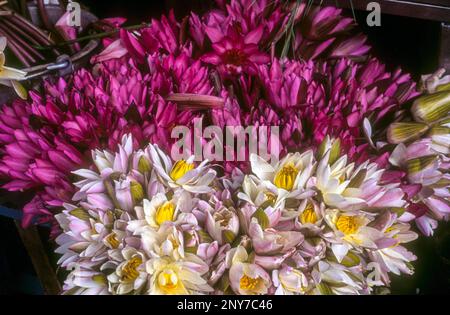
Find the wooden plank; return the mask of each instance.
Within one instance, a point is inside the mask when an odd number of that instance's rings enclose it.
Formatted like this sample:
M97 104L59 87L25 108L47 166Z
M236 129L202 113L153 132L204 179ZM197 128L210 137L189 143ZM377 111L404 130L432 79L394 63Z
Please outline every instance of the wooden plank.
M384 0L380 1L376 1L380 4L382 14L387 14L403 16L422 19L439 21L442 22L450 22L450 1L447 0L443 1L438 0L418 1L410 0L412 1L392 0ZM342 8L353 8L356 10L361 10L365 11L368 3L373 2L375 0L315 0L316 4L329 5L336 6Z
M27 251L30 257L37 275L47 295L56 295L61 292L61 288L55 272L51 265L48 257L39 235L37 228L33 226L23 230L19 221L15 221L18 232Z
M441 67L445 68L449 73L450 71L450 24L442 23L441 26L441 37L439 62Z

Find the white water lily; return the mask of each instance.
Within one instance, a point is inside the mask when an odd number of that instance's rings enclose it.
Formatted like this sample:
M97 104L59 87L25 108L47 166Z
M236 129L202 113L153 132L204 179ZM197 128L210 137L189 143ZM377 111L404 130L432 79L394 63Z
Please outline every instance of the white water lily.
M335 256L340 263L352 247L359 248L364 248L377 249L376 241L382 239L384 236L382 232L368 225L371 220L366 215L357 213L345 213L338 210L326 210L325 220L333 231L324 234L325 238L332 240L331 248Z
M288 191L279 191L277 188L266 181L262 181L257 177L253 175L245 176L245 177L242 183L242 192L237 193L239 198L258 208L261 207L265 208L270 207L275 209L280 208L284 208L285 200L288 195Z
M59 246L56 252L63 255L58 263L69 272L64 285L64 294L297 294L367 294L389 285L389 273L412 273L411 262L415 257L401 245L417 237L402 220L405 209L395 207L404 205L403 192L399 195L397 184L386 184L391 173L386 175L373 164L348 165L345 157L340 158L334 149L333 163L315 168L314 156L310 155L292 154L275 169L271 178L256 174L245 176L237 187L219 177L205 186L201 193L195 193L175 183L194 169L195 165L173 165L173 182L169 185L158 172L148 146L146 150L132 151L132 138L125 137L116 154L105 151L95 151L94 156L98 170L79 170L74 173L83 178L78 184L74 205L64 204L65 210L56 217L64 233L56 239ZM318 174L330 181L337 180L337 186L348 182L339 195L345 201L334 208L324 196L327 192L318 188ZM379 265L381 279L373 279L371 267ZM206 165L200 172L192 175L200 181L208 172ZM362 204L349 203L347 198L361 198ZM331 151L327 151L322 159L330 161ZM444 194L440 187L436 187L437 192ZM188 185L200 183L195 180Z
M150 200L146 199L143 200L143 206L135 207L136 214L138 219L131 222L129 222L127 229L131 231L135 234L139 234L149 227L156 230L165 224L174 223L177 219L180 212L189 212L194 207L194 203L189 194L183 191L178 191L169 199L166 194L158 193Z
M208 167L208 160L205 160L196 166L194 162L194 156L192 156L186 160L180 160L173 163L170 157L168 156L155 145L149 145L148 152L156 172L161 182L169 187L173 189L181 188L192 193L207 193L211 191L211 187L209 186L216 177L216 172Z
M313 235L319 234L323 228L323 221L325 213L325 206L323 203L319 203L311 199L304 199L301 203L298 210L292 212L294 219L295 228L305 233Z
M115 250L109 254L113 259L102 265L101 270L115 269L112 273L107 276L110 288L108 289L114 294L119 294L121 295L130 293L137 294L141 293L149 277L146 271L145 266L146 258L145 254L132 247L126 247L121 250Z
M184 260L176 261L169 257L155 258L152 259L147 262L147 271L151 276L149 290L149 294L164 295L206 294L214 290L211 287L203 277L210 268L197 256L191 254L187 254Z
M363 162L356 169L354 163L347 164L347 156L345 155L339 158L331 165L329 164L331 151L327 151L319 163L317 170L316 186L320 191L325 204L330 207L337 208L343 210L353 210L369 208L402 207L406 202L402 199L404 195L402 190L395 185L385 186L377 185L384 171L383 169L379 169L375 163Z
M300 198L301 194L305 192L305 186L311 175L315 165L314 160L314 156L312 151L308 151L302 154L299 153L289 154L280 161L274 166L268 163L260 157L254 154L250 156L251 167L253 173L259 180L264 182L268 186L270 191L277 191L277 196L280 194L287 198Z
M259 265L249 262L249 256L245 248L239 245L238 247L230 251L227 256L227 264L229 267L230 284L233 290L237 294L252 295L267 294L271 283L270 275Z

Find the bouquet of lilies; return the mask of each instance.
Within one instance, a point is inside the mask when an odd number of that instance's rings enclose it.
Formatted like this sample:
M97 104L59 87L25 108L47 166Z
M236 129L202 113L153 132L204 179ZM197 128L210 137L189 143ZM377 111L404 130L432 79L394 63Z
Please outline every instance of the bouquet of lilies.
M81 180L75 183L77 189L72 202L64 204L64 211L55 216L64 232L56 238L61 266L71 271L64 284L64 293L71 294L350 294L371 293L389 284L389 273L412 273L411 261L417 258L401 245L417 238L400 209L406 205L403 190L396 185L382 183L385 172L374 163L350 164L347 155L341 155L339 142L326 138L320 150L290 153L273 166L256 155L251 155L251 171L220 178L207 161L195 165L192 158L174 161L157 146L151 144L138 151L133 150L132 136L125 136L115 152L97 150L92 153L95 170L81 169L74 172Z
M173 12L137 29L124 27L122 17L100 21L109 31L102 40L103 50L90 59L92 66L64 78L46 80L40 90L28 91L28 99L20 99L0 107L0 174L4 190L26 192L30 196L23 208L23 225L50 223L60 257L59 264L69 272L64 282L64 294L380 294L390 285L390 274L412 274L415 256L403 246L418 237L413 228L430 237L439 221L450 218L450 78L441 71L423 77L419 87L401 69L390 71L371 54L364 35L358 32L353 20L334 7L314 7L300 1L218 0L216 8L202 15L192 14L178 21ZM270 161L260 152L239 152L232 146L231 158L199 161L193 149L186 157L173 157L180 144L174 134L182 125L200 146L229 149L229 142L195 135L196 121L219 132L228 128L277 127L276 152L265 152L280 159ZM77 27L59 24L76 42ZM242 141L248 145L254 134Z

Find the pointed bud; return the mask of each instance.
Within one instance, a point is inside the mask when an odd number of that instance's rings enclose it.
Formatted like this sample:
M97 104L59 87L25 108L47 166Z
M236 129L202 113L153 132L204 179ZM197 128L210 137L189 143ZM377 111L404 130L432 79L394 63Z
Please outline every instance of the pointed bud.
M435 160L436 161L437 157L433 155L429 156L426 156L413 159L407 161L407 166L409 174L414 174L419 172L434 164Z
M150 172L152 168L151 165L150 160L144 155L139 158L138 167L139 172L143 173Z
M450 91L450 81L449 83L438 85L436 88L436 92L439 92Z
M135 181L132 181L130 185L130 189L132 197L133 197L134 203L138 203L142 201L144 197L144 192L143 188L141 184Z
M443 91L445 92L434 93L436 94L426 95L422 96L415 100L413 104L412 111L413 115L416 120L429 123L434 122L438 120L447 116L450 111L450 91Z
M398 144L406 142L420 138L429 128L426 124L420 123L406 123L401 122L397 123L394 123L389 126L387 133L387 138L390 143L394 144Z

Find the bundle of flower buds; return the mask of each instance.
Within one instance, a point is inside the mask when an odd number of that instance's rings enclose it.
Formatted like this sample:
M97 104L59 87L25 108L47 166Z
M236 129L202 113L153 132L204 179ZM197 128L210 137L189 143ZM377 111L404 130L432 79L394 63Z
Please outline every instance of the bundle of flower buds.
M411 203L407 210L416 220L417 225L423 234L428 236L433 235L433 231L437 226L437 221L450 219L450 81L450 75L441 78L445 71L440 70L436 73L422 77L425 94L415 100L411 109L411 120L394 123L389 127L387 137L389 142L397 145L391 155L389 160L393 167L387 178L392 182L400 182Z
M418 237L404 221L405 194L398 183L382 184L384 170L369 162L356 165L341 153L340 141L326 138L318 150L292 153L270 164L257 155L251 155L251 173L238 172L219 179L213 165L207 161L195 162L193 158L174 161L157 146L151 144L138 151L133 149L132 136L125 136L115 152L95 150L92 155L96 170L79 169L73 173L81 179L75 185L77 189L72 202L64 204L64 211L56 216L63 232L56 240L60 247L55 251L62 255L59 264L69 271L63 289L65 294L371 294L389 286L389 274L413 273L410 262L417 258L402 245Z
M69 202L74 191L71 171L90 166L90 151L97 148L114 150L124 134L133 134L135 148L152 143L169 152L174 141L170 135L176 125L191 127L192 118L202 119L204 126L214 125L223 129L227 126L276 126L280 128L281 153L294 152L318 146L327 134L339 139L352 161L368 160L368 144L362 130L364 117L370 119L374 130L379 131L379 124L390 122L402 105L417 94L411 77L398 70L389 73L379 60L370 56L366 38L357 31L353 19L343 15L342 10L332 7L311 7L305 3L298 5L287 1L249 0L217 1L217 8L202 15L192 14L178 21L173 13L151 21L149 25L138 30L118 29L125 18L103 19L102 24L115 35L103 39L103 50L91 59L92 64L64 78L49 78L39 90L30 91L30 100L17 100L10 104L4 104L0 110L0 179L2 188L9 191L27 193L23 207L23 225L48 222L53 224L53 237L60 233L53 216L60 211L64 202ZM236 167L248 173L250 165L247 157L246 161L227 161L222 164L224 172L231 175ZM76 34L76 27L67 24L68 36Z

